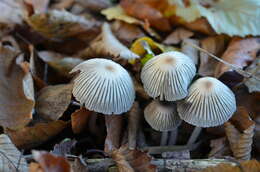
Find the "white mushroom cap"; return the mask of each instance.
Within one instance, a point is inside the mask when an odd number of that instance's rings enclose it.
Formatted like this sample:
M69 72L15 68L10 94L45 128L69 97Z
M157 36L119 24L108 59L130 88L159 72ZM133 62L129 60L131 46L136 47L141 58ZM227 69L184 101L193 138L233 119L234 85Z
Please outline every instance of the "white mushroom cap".
M143 83L145 90L149 96L154 98L159 97L160 100L170 101L174 101L182 99L186 97L188 93L187 89L191 81L196 73L196 69L194 64L191 58L180 52L171 51L169 52L163 53L154 57L146 63L142 69L141 74L141 79Z
M76 66L71 72L75 72L80 71L80 73L74 81L74 87L72 92L75 97L80 103L85 105L86 108L90 110L108 115L111 114L120 114L125 112L129 110L134 102L135 96L135 92L133 83L131 78L127 71L120 65L112 61L107 59L98 58L88 60Z
M176 105L174 103L166 102L168 103L157 101L158 100L154 100L145 108L144 113L144 115L145 119L152 128L159 131L166 131L173 130L179 126L181 122L181 120L177 113Z
M180 117L185 121L195 126L202 127L209 127L218 126L222 124L228 120L233 114L236 110L236 102L235 97L232 91L225 85L221 82L215 78L211 77L204 77L195 81L190 87L188 96L184 100L179 103L177 107Z
M130 59L134 59L139 58L139 56L130 50L120 42L119 41L113 34L108 23L105 22L102 26L102 31L97 41L93 42L90 48L97 52L99 54L104 54L111 55L114 57L118 57L120 58L129 60Z

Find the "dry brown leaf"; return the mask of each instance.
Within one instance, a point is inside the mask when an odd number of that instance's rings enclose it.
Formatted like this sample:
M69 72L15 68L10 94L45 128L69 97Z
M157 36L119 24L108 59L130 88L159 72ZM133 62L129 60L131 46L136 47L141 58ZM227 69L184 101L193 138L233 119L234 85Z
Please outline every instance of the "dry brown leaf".
M249 160L251 157L251 152L253 139L254 133L255 124L250 118L247 112L242 108L238 108L237 114L234 116L232 121L230 120L224 124L227 137L230 144L231 149L235 158L239 160ZM239 120L244 120L242 121Z
M36 124L33 126L29 127L25 127L19 130L13 131L15 130L6 129L5 132L10 137L13 142L18 148L25 149L29 149L33 147L37 146L43 143L52 138L58 134L65 128L68 126L68 123L63 121L57 120L59 121L55 121L47 123L40 123Z
M68 107L71 101L73 84L58 84L60 85L48 86L43 88L39 93L36 100L36 111L39 115L45 119L52 120L57 120L61 117Z
M34 13L37 14L46 12L49 4L49 0L24 0L24 4L25 2L27 6L28 5L32 6Z
M145 1L133 0L123 0L119 2L121 6L128 15L132 16L145 21L148 21L151 26L161 31L170 31L171 27L169 22L167 18L164 17L160 11L146 4Z
M260 80L258 80L252 77L253 78L246 78L244 82L246 86L247 86L250 93L255 92L260 92ZM246 70L248 72L254 74L254 76L258 77L259 79L260 77L260 57L256 59Z
M39 163L31 162L29 165L29 172L44 172Z
M126 23L118 20L117 20L112 23L111 28L116 37L123 43L127 45L129 45L136 39L142 37L146 36L145 35L139 27L135 25Z
M69 172L71 171L69 162L63 157L56 156L50 153L43 151L32 151L33 157L40 165L40 167L44 170L42 171L49 172Z
M98 34L100 30L99 29L100 23L94 20L88 20L85 18L81 16L77 16L68 12L64 10L60 11L56 10L51 10L46 13L36 14L31 15L26 18L27 23L36 31L43 35L44 36L50 39L63 39L72 37L75 38L79 38L83 40L92 40Z
M194 33L184 28L178 28L175 30L170 34L169 34L163 42L165 44L169 44L167 45L174 44L178 44L184 40L185 39L192 37L194 34Z
M199 172L259 172L260 170L260 163L256 160L251 160L249 161L245 161L241 163L236 166L231 166L233 165L222 163L220 164L215 167L210 167L205 169Z
M46 63L51 67L57 71L60 74L65 77L69 77L70 75L69 73L74 67L82 62L83 62L83 60L79 58L73 57L68 57L64 55L57 53L49 51L40 51L39 53L39 57Z
M27 167L27 163L22 154L13 144L8 136L4 134L1 134L0 137L0 171L3 172L12 172L17 171L22 172L26 172L28 171Z
M71 119L72 131L76 134L77 134L84 130L87 126L88 120L89 122L89 116L94 112L89 111L85 108L82 108L78 110L73 113L72 112Z
M22 54L18 59L17 56L19 52L10 46L5 46L0 43L0 105L1 103L0 110L0 126L6 127L14 129L22 127L26 125L32 118L32 112L34 105L34 93L32 77L31 77L27 63L23 62L23 58Z
M228 47L222 56L222 59L231 64L233 64L241 68L245 67L256 58L258 51L259 53L260 47L260 38L243 38L245 39L234 37L229 44ZM220 62L219 62L217 66L215 71L215 75L216 77L220 77L223 73L228 71L231 69L230 66L228 66Z
M111 2L107 0L75 0L76 2L80 4L85 8L92 11L96 12L100 12L103 9L105 9L111 6Z
M72 6L75 1L76 0L57 0L59 1L56 0L51 6L51 8L55 9L64 10L62 9L67 9L71 7L72 7Z
M151 163L152 157L150 156L146 153L139 150L129 150L127 145L124 145L117 149L112 152L112 159L116 162L119 172L155 172L156 170L156 166L152 164Z
M205 18L201 18L194 21L195 22L186 23L182 23L183 26L193 31L195 31L203 33L209 35L215 35L215 31L212 28L208 22Z
M223 35L219 35L217 36L209 37L201 41L201 48L202 48L213 54L220 57L225 50L225 36ZM203 76L213 76L215 71L216 66L218 63L218 61L211 57L207 54L203 52L200 52L200 64L199 68L198 73Z

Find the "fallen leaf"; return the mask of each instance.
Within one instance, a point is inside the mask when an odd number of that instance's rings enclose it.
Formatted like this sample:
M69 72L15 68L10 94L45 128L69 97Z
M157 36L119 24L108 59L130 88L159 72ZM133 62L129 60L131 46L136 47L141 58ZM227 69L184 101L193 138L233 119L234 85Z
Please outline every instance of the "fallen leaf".
M36 101L36 111L39 115L45 119L52 120L57 120L61 117L68 107L71 101L73 84L58 84L60 85L49 86L42 88L38 94Z
M27 167L27 163L22 154L13 144L8 136L4 134L1 134L0 137L0 168L2 172L13 172L15 171L26 172L28 171Z
M34 13L37 14L46 12L49 4L49 0L24 0L24 4L25 2L27 6L28 5L32 6Z
M177 28L177 29L173 31L170 35L169 34L163 42L165 44L178 44L184 40L185 39L192 37L194 34L194 33L186 29L182 28Z
M51 10L46 13L36 14L31 15L26 18L27 23L36 31L40 33L42 35L50 39L58 40L72 37L77 38L79 38L85 40L92 40L99 32L100 23L94 20L89 20L81 16L78 16L70 13L64 10L60 11L56 10Z
M151 163L152 157L150 156L146 153L139 150L129 150L127 145L124 145L117 149L112 152L112 159L116 162L118 169L119 172L155 172L156 170L156 166L152 164Z
M22 21L23 11L21 7L21 4L16 0L1 0L0 5L1 14L0 17L0 23L11 24L22 24Z
M29 172L44 172L39 163L31 162L29 165Z
M221 56L225 50L226 40L225 36L221 35L219 35L217 36L209 37L202 40L201 41L200 43L202 48L211 53L217 56ZM215 71L215 68L218 63L219 62L207 54L203 52L200 52L200 64L198 72L201 76L213 76Z
M257 53L260 49L260 38L243 38L245 39L235 37L234 39L233 37L227 48L222 56L222 59L231 64L233 64L241 68L245 67L256 58ZM220 62L219 62L217 66L215 71L215 75L216 77L220 77L223 73L228 71L230 70L230 66L228 66Z
M199 60L199 51L195 48L191 46L190 45L189 43L199 46L199 40L195 39L192 39L189 38L185 39L182 41L181 48L182 53L186 54L186 55L192 59L195 65L197 65Z
M56 156L52 154L45 151L32 151L33 158L40 164L40 167L44 170L42 171L51 172L70 172L70 165L69 163L64 157Z
M87 172L89 171L87 167L87 165L82 158L75 158L75 160L69 164L71 164L72 171L77 172Z
M111 6L111 2L106 0L74 0L85 8L92 11L96 12L100 12L102 10L110 7Z
M74 67L82 62L83 62L83 60L79 58L73 57L67 57L64 55L49 51L40 51L39 54L39 58L40 58L51 67L57 71L63 76L65 77L69 77L70 75L69 73Z
M0 106L0 125L4 127L15 129L25 126L32 118L32 113L34 105L34 94L33 83L32 78L29 72L29 68L26 62L23 62L23 54L17 58L19 52L10 46L5 46L0 43L0 93L1 91L0 98L0 104L3 106Z
M43 143L52 138L58 134L65 128L68 126L68 123L63 121L57 120L59 121L55 121L47 123L40 123L36 124L33 126L25 127L19 130L13 131L15 130L6 129L5 132L11 139L16 146L21 149L29 149L37 146Z
M246 161L242 162L235 166L228 164L222 163L214 167L209 167L205 169L200 171L201 172L233 172L242 172L240 171L247 172L256 172L260 171L260 163L256 160L249 160L251 161Z
M139 37L144 37L145 35L141 29L138 26L130 24L120 21L117 20L113 22L111 26L113 32L118 39L123 43L127 45L129 45L136 39L141 38Z
M131 51L124 45L114 36L108 23L104 23L102 26L102 31L100 35L92 42L90 46L86 48L83 52L82 51L80 57L88 57L86 58L95 57L110 57L123 59L128 60L139 58L139 56L133 52Z
M66 156L66 154L71 154L71 150L76 144L76 140L66 139L63 140L63 141L59 143L54 145L53 151L51 151L51 153L59 156Z
M190 30L202 33L208 35L215 35L215 32L214 31L208 22L205 18L200 18L192 22L181 22L181 26L182 25Z
M245 70L248 72L253 74L254 76L259 78L259 79L255 79L254 77L248 78L246 78L244 82L248 89L250 93L255 92L260 92L260 63L260 58L258 58Z
M55 9L64 10L62 9L67 9L71 7L72 7L72 6L75 1L76 0L57 0L59 1L55 1L53 4L52 3L50 8Z
M135 17L144 21L148 21L151 26L161 31L170 31L171 27L169 22L167 18L164 17L162 13L158 10L146 4L145 2L136 0L124 0L120 1L121 8L123 8L125 12L131 16Z
M92 113L93 112L89 111L85 108L82 108L78 110L73 113L72 112L71 119L72 131L76 134L77 134L84 130L87 126L88 120L89 122L89 117Z

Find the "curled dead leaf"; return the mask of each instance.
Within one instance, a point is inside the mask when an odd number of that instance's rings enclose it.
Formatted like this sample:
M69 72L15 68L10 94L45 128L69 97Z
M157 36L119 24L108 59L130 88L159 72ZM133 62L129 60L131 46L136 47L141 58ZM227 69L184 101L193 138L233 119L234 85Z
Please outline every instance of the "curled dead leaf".
M93 112L89 111L85 108L82 108L78 110L73 113L72 113L71 117L71 121L72 129L75 134L77 134L84 130L87 126L87 124L89 120L89 118L92 113Z
M194 33L186 29L182 28L178 28L175 30L170 34L169 34L163 42L165 44L178 44L185 39L192 37L194 34Z
M22 154L13 144L8 136L4 134L1 134L0 137L0 167L1 171L6 172L13 172L15 171L26 172L28 171L27 167L27 163Z
M0 106L0 126L6 127L14 129L22 127L26 125L32 118L32 113L34 105L34 91L32 77L29 71L29 67L27 63L23 61L23 54L17 58L19 52L10 46L5 46L0 43L0 104L3 106Z
M37 146L45 142L58 134L65 128L68 126L68 123L63 121L57 120L59 121L48 122L50 123L40 123L36 124L33 126L29 127L25 127L19 130L14 130L6 129L5 132L11 139L15 145L19 148L24 149L29 149L33 147Z
M151 163L152 157L150 156L146 153L139 150L129 150L127 145L124 145L117 149L112 152L112 159L116 162L119 172L155 172L156 170L156 166L152 164Z
M260 38L253 37L245 38L240 38L234 37L229 44L228 47L224 53L222 57L222 59L231 64L233 64L239 67L239 68L243 68L245 67L256 58L258 51L259 53L260 47ZM220 77L223 73L229 71L231 67L219 62L217 66L215 71L215 75L216 77Z
M32 151L33 157L39 164L42 170L47 172L70 172L71 170L69 162L63 157L56 156L50 153L43 151Z
M48 86L41 89L38 96L37 95L36 104L36 111L39 115L45 119L52 120L57 120L61 117L68 107L71 101L73 84L60 84L58 85Z

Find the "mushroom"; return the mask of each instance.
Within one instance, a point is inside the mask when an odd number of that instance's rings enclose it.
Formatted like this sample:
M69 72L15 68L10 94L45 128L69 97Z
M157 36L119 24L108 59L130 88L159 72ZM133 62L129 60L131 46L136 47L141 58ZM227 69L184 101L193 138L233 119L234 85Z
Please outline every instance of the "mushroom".
M172 51L170 52L163 53L154 57L147 62L142 69L141 74L141 79L143 83L145 90L149 96L155 98L159 97L159 100L168 101L174 101L182 99L186 97L188 92L187 89L189 85L196 73L196 69L192 59L180 52Z
M122 118L121 114L129 110L133 104L135 97L135 92L133 82L130 76L126 70L120 65L116 63L111 60L99 58L95 58L86 61L76 66L71 72L71 73L79 71L79 75L74 79L74 85L72 93L77 100L89 110L104 114L106 122L107 130L107 136L105 144L105 150L108 152L115 148L119 147L120 131L113 130L116 121L120 126L120 119L122 123ZM111 138L112 133L119 137ZM109 142L112 138L113 143Z
M105 22L102 26L102 31L100 35L91 43L90 47L89 47L81 53L81 56L91 57L90 56L94 57L102 55L116 57L118 57L122 59L129 60L135 59L139 58L139 56L131 51L116 38L113 34L108 23Z
M233 114L236 110L236 102L234 94L228 87L217 79L212 77L204 77L197 80L190 86L188 96L182 101L178 103L177 108L179 114L181 119L192 125L196 126L196 127L191 136L188 142L188 145L192 144L197 138L201 130L201 127L212 127L221 125L229 119L230 119Z
M174 137L170 137L171 143L172 144L174 144L176 140L177 134L177 127L181 124L181 120L177 113L176 105L172 102L165 102L154 100L145 108L144 113L144 115L145 119L152 128L158 131L163 131L162 137L161 140L161 145L166 145L168 136L168 132L166 131L172 131L172 134L176 136Z

